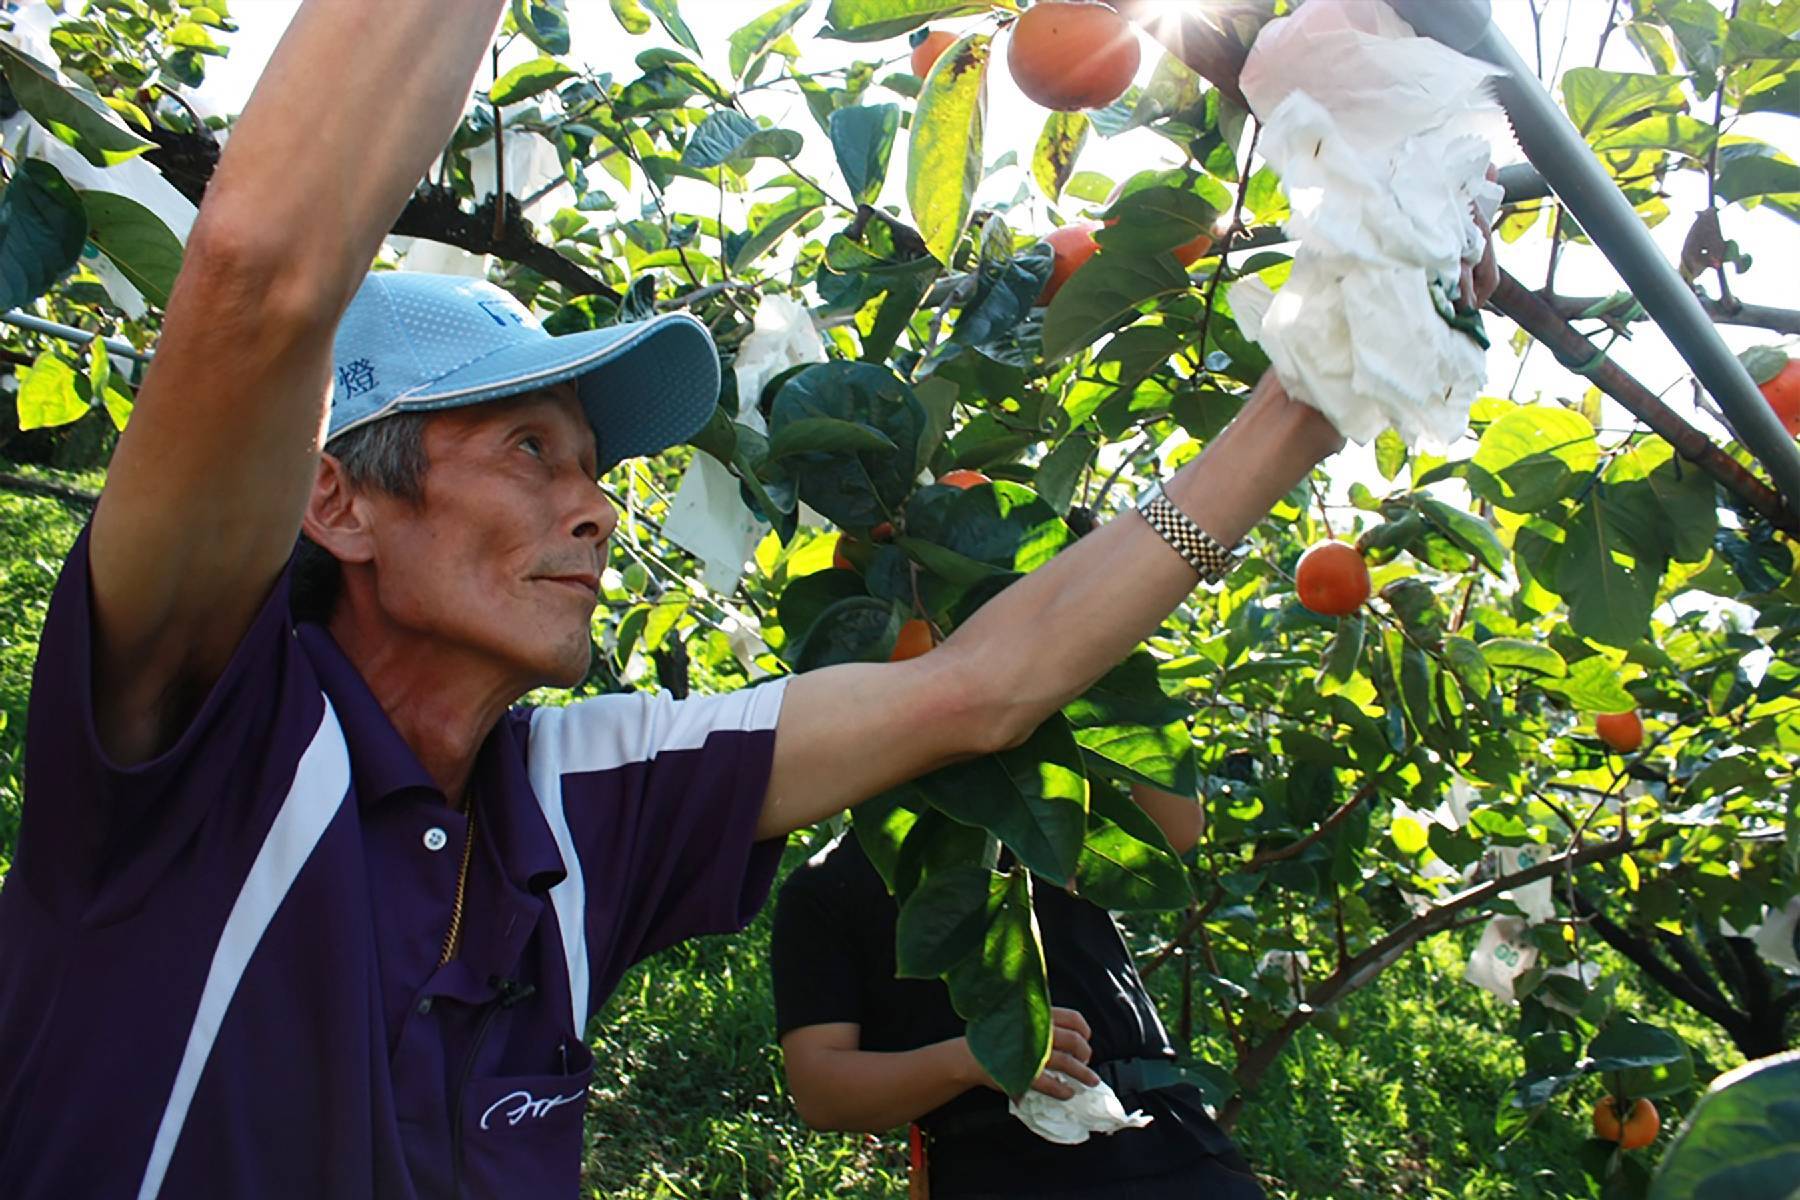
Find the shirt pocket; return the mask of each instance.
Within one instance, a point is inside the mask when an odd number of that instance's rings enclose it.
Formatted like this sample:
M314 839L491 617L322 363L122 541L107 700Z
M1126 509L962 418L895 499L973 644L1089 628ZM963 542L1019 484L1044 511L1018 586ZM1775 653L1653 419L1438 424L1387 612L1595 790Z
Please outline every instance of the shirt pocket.
M592 1052L578 1042L570 1047L569 1073L471 1078L463 1097L461 1140L465 1197L530 1196L536 1198L577 1197L582 1156L582 1132L592 1064Z

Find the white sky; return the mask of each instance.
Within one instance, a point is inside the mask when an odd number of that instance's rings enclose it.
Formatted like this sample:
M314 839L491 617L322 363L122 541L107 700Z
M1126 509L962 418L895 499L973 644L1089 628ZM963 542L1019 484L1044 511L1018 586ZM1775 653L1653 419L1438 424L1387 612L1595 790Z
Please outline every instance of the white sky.
M1756 256L1752 272L1731 278L1734 294L1748 303L1793 305L1792 270L1800 260L1800 227L1771 211L1731 208L1724 212L1724 232ZM231 9L241 31L229 37L230 58L211 64L202 97L220 111L238 111L297 5L296 0L236 0ZM1028 170L1031 151L1046 114L1018 93L999 61L1005 50L1000 43L991 73L985 155L990 164L1013 150L1022 166L1000 171L983 186L982 199L1010 199ZM652 45L672 44L656 24L646 36L630 37L617 25L606 0L568 0L574 46L568 59L622 79L635 78L634 56ZM1718 435L1723 432L1693 406L1684 365L1653 323L1634 325L1634 338L1615 347L1613 357L1684 415ZM1543 24L1547 73L1553 70L1565 27L1568 32L1563 67L1590 65L1609 0L1546 0ZM725 41L733 30L773 5L773 0L681 0L680 9L702 46L702 62L718 80L729 82ZM803 133L809 143L798 164L815 178L836 179L829 148L795 89L762 88L744 97L751 112ZM1179 161L1174 146L1145 130L1109 140L1091 136L1076 168L1099 171L1117 179L1151 166ZM818 0L792 33L803 49L802 68L817 70L869 58L896 59L908 52L904 38L860 45L817 38L827 0ZM1605 295L1624 286L1601 255L1590 247L1568 246L1558 267L1557 288L1566 295ZM1651 232L1672 262L1694 213L1704 204L1704 179L1692 172L1671 178L1670 217ZM1556 366L1548 352L1532 351L1517 396L1580 396L1586 383ZM1549 248L1542 219L1519 243L1497 246L1502 263L1530 287L1542 283ZM1490 315L1489 394L1507 394L1519 365L1507 345L1511 324ZM1495 19L1527 62L1534 62L1530 7L1525 0L1493 0ZM1733 130L1773 142L1794 158L1800 145L1794 118L1754 113ZM1627 71L1649 70L1624 35L1610 38L1602 66ZM904 206L905 132L901 133L882 202ZM1721 326L1733 350L1780 340L1768 331ZM1146 81L1162 53L1159 45L1142 33L1144 52L1139 82ZM626 209L638 204L601 171L592 171L590 183L608 188ZM1018 231L1042 212L1040 199L1015 210L1008 221ZM1501 165L1523 158L1513 146L1495 148ZM502 69L532 54L521 38ZM1628 416L1609 405L1608 427L1625 428ZM717 195L708 189L702 212L714 211ZM975 18L944 23L952 31L975 24ZM757 179L778 172L780 164L763 164ZM877 87L870 102L894 98ZM755 198L733 198L745 208ZM1080 207L1065 202L1065 215Z

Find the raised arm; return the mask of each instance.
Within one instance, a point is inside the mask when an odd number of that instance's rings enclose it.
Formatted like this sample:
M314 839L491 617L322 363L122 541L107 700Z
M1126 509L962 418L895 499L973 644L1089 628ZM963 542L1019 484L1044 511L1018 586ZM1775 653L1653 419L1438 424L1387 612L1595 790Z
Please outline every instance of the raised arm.
M789 684L777 732L774 769L759 831L766 837L809 824L905 780L956 760L1017 744L1148 637L1196 585L1194 570L1135 512L1114 519L1001 593L930 653L898 664L846 665L801 675ZM1271 374L1265 376L1234 423L1165 486L1171 500L1222 544L1236 543L1342 439L1320 413L1289 398Z
M143 761L172 742L228 659L293 548L315 469L328 402L333 330L393 221L455 127L504 0L308 0L297 13L234 130L203 203L166 313L163 334L94 518L89 546L96 629L95 691L102 743L120 761Z

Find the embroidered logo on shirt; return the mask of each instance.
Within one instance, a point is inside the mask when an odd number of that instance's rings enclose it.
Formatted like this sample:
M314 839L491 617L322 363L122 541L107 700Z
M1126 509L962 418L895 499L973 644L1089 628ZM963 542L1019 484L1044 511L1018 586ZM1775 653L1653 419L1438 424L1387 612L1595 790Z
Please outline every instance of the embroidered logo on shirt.
M534 1098L530 1092L523 1090L516 1090L498 1100L483 1113L479 1123L481 1130L489 1129L489 1120L497 1114L510 1126L514 1126L527 1117L541 1119L555 1108L586 1098L585 1090L562 1096L553 1096L541 1099Z

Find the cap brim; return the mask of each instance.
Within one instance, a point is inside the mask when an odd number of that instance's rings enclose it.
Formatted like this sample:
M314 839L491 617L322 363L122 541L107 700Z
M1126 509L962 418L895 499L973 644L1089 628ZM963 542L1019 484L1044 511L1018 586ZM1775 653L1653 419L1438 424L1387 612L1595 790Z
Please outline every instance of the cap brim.
M525 342L504 348L398 397L387 412L442 410L512 396L575 379L586 415L595 430L602 470L628 458L652 454L689 439L703 427L717 405L721 380L717 353L707 328L689 313L662 314L644 321Z

